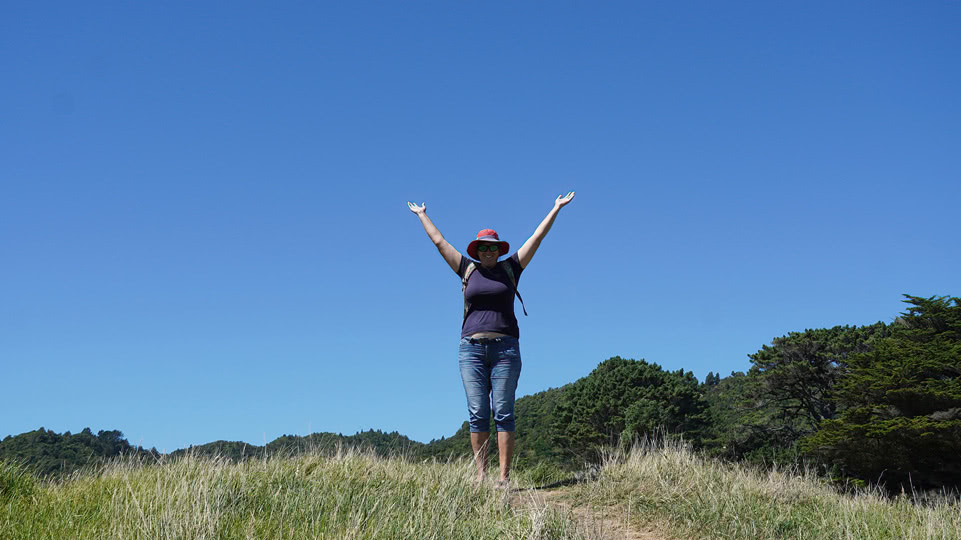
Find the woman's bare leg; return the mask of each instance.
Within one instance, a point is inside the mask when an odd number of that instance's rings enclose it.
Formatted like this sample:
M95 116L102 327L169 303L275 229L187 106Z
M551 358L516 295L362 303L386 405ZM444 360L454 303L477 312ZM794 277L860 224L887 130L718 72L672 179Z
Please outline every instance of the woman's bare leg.
M477 470L477 479L482 482L486 477L488 446L490 432L471 432L470 437L474 455L474 459Z
M500 471L499 481L508 481L515 441L515 436L514 432L498 432L499 461Z

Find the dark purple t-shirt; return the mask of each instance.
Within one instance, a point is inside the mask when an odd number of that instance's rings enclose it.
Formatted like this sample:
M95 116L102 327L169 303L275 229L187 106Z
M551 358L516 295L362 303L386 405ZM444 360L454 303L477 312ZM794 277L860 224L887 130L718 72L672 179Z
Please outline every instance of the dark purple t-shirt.
M516 252L506 259L499 261L496 267L490 270L483 267L481 263L462 255L460 266L457 273L462 279L469 264L474 261L475 269L471 274L464 291L465 301L470 305L462 327L462 338L480 332L497 332L519 338L518 323L514 313L514 289L511 284L510 278L502 266L506 263L511 265L515 280L519 281L522 269Z

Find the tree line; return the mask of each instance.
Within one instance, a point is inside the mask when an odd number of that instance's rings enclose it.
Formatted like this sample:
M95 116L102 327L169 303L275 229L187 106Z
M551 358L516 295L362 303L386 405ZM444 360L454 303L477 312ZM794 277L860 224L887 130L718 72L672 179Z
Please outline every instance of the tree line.
M961 348L961 297L919 297L904 295L908 308L890 323L805 330L779 337L750 356L750 369L724 377L710 372L702 383L685 370L669 371L652 362L614 357L602 362L589 375L570 384L518 399L515 457L518 468L542 465L573 470L598 461L605 448L652 436L682 438L705 453L727 460L763 464L804 464L818 467L826 476L846 483L882 485L894 491L915 488L961 488ZM241 459L352 447L415 459L448 459L469 454L469 433L466 421L453 436L421 444L400 434L372 430L351 435L317 433L306 436L285 435L264 446L220 441L173 452L166 460L190 453ZM0 459L15 459L32 465L40 474L57 474L121 452L160 457L155 452L129 446L118 431L58 435L43 429L0 441Z

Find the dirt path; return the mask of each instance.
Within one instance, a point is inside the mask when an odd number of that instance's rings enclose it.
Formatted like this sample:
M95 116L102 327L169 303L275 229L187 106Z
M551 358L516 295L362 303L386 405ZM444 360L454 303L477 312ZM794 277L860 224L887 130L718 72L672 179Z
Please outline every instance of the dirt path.
M571 512L579 524L583 527L591 539L602 540L667 540L667 538L653 530L639 530L627 523L626 516L620 514L613 508L593 508L583 505L572 505L568 500L568 490L561 488L546 490L523 490L511 493L510 506L520 506L534 508L552 507L558 510Z

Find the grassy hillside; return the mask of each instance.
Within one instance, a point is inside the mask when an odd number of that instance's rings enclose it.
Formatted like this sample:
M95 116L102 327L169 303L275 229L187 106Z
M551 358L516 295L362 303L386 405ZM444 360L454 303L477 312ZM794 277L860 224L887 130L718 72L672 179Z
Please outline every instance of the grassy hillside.
M0 462L0 530L4 539L108 538L112 539L221 538L293 539L306 538L349 539L552 539L587 540L569 514L545 508L509 507L503 493L486 484L473 483L471 465L465 460L446 463L413 463L405 459L381 458L373 454L350 451L334 455L304 454L296 457L235 461L190 455L146 465L130 460L115 461L100 473L80 472L61 482L46 483L12 465Z

